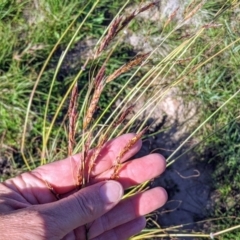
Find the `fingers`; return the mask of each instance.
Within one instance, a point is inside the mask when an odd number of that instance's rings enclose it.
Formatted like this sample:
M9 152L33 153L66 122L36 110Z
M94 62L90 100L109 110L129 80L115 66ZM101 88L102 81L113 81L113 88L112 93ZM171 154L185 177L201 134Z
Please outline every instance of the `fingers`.
M112 167L114 162L121 151L125 146L135 135L136 134L129 133L131 134L126 134L119 137L107 143L102 150L99 155L99 156L96 161L95 164L94 168L92 169L91 176L95 176L107 170ZM121 160L121 162L123 162L127 160L136 154L140 149L142 145L142 143L140 139L139 141L135 143L131 149L125 154Z
M104 240L108 239L115 240L126 240L130 238L132 236L138 233L145 227L146 223L146 222L145 218L141 217L139 218L134 220L115 228L108 231L95 238L91 239L90 237L91 240Z
M105 232L115 228L121 225L127 224L129 222L134 220L141 216L143 216L159 208L165 204L167 200L167 192L162 188L159 187L152 189L134 196L125 200L121 202L115 207L107 213L100 218L94 221L91 227L90 235L90 239L99 236Z
M156 177L163 173L163 171L165 171L166 166L166 162L163 156L159 154L151 154L138 159L135 159L131 161L124 163L121 167L118 174L117 181L120 182L124 189L126 189L130 187L141 183ZM99 175L92 179L90 183L94 184L101 181L110 179L110 176L111 178L113 172L113 168ZM67 193L66 195L62 195L62 197L64 197L69 195L72 193Z
M60 194L68 192L76 188L76 177L77 167L80 161L80 154L75 155L60 161L54 162L40 167L32 171L33 174L37 176L41 179L46 181ZM96 161L95 165L92 171L92 177L103 172L112 167L113 162L121 150L128 142L128 141L132 139L135 134L126 134L121 136L106 143L100 153L100 155ZM141 141L138 141L129 151L123 158L122 161L126 161L127 159L131 157L138 152L141 147Z
M135 185L143 182L149 180L158 176L164 172L166 167L166 163L164 157L159 154L151 154L141 158L133 160L123 164L120 169L119 171L117 180L122 184L125 189ZM111 169L97 176L96 177L93 181L95 183L104 179L109 179L113 173L113 169Z
M114 181L106 181L88 187L83 189L72 195L68 197L53 203L44 204L38 206L39 213L43 218L48 232L58 233L61 239L68 233L73 230L88 223L93 221L101 216L111 209L119 202L122 197L123 193L123 188L118 182Z

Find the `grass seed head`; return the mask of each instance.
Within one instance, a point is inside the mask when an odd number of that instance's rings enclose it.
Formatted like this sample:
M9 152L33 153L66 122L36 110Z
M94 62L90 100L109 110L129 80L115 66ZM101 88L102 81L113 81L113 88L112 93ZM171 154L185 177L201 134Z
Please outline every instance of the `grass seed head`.
M203 1L197 5L191 12L187 13L184 19L185 21L189 19L195 15L203 5L205 1Z
M150 54L151 53L147 53L145 54L141 54L137 56L131 61L125 64L115 71L114 72L114 73L109 76L106 81L107 83L115 79L122 74L130 70L134 67L140 65Z
M136 11L133 11L129 16L125 17L125 18L122 22L120 26L117 30L117 34L121 31L134 19L136 15Z
M101 53L104 49L105 50L110 43L116 36L116 35L126 27L138 14L147 10L153 7L158 5L160 1L154 1L156 2L152 2L144 6L137 10L135 10L128 16L123 20L123 17L121 16L115 19L110 26L106 36L101 43L97 50L94 58L96 59Z
M57 193L48 181L44 180L45 183L47 187L52 193L56 198L58 201L60 199L60 195Z
M151 8L154 7L158 7L160 3L160 1L153 1L155 2L150 2L150 3L140 8L137 13L138 14L142 12L146 11Z
M85 143L84 144L84 148L83 155L81 160L85 162L86 162L87 158L88 158L88 154L89 152L92 139L92 133L90 132L88 132L87 137L87 139Z
M132 111L135 105L134 103L133 105L129 106L120 116L118 120L113 124L113 127L115 127L121 124Z
M100 85L103 80L105 73L106 68L104 64L100 69L98 73L95 78L95 88L96 88Z
M105 71L105 66L102 66L102 67L98 73L95 80L95 87L93 95L88 109L83 121L83 130L86 130L88 126L92 119L93 115L96 110L98 102L105 85L104 77Z
M170 15L168 19L164 25L163 29L164 28L175 18L175 17L180 7L179 7L175 9Z
M97 147L94 149L88 164L88 183L89 181L91 172L94 166L96 160L100 153L102 149L104 144L107 142L108 136L107 134L102 134L99 140Z
M78 91L78 86L76 82L72 90L69 106L68 113L69 119L69 123L68 140L68 156L72 155L73 149L74 149L75 141L75 132L77 117L78 117L77 110Z
M114 163L114 167L113 173L110 178L110 179L114 179L118 177L118 173L121 166L121 160L126 154L135 144L135 143L141 139L144 134L145 134L149 127L148 126L143 129L143 130L138 133L130 140L128 142L123 148L119 154L116 158Z
M118 17L120 18L116 18L113 22L109 28L108 32L106 36L101 43L98 49L97 49L95 58L97 58L104 49L106 49L106 48L113 39L117 34L118 33L117 31L122 20L122 17Z

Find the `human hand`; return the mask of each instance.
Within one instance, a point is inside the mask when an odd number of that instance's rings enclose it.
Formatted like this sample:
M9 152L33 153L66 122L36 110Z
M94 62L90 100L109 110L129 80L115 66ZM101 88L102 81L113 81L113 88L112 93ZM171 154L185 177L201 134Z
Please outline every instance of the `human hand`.
M73 166L76 173L76 166L80 159L80 154L71 157L60 161L55 162L39 167L32 171L24 173L14 178L8 180L0 184L0 239L4 240L7 239L29 239L33 240L48 239L99 239L111 239L121 240L126 239L142 230L145 225L145 220L144 215L149 213L162 206L167 201L167 195L164 189L158 187L136 195L128 199L121 200L124 189L153 178L157 176L163 172L165 168L165 161L161 155L157 154L153 154L131 161L125 161L136 154L141 147L141 141L138 141L126 155L122 159L123 164L119 172L119 177L117 181L109 180L110 181L103 180L111 178L113 162L120 151L133 136L133 134L127 134L106 143L100 154L102 155L97 159L92 172L90 181L91 185L78 191L74 191L76 187L73 176ZM57 201L54 195L47 187L45 181L49 183L57 193L61 195L61 199ZM86 237L86 226L87 228L87 238Z

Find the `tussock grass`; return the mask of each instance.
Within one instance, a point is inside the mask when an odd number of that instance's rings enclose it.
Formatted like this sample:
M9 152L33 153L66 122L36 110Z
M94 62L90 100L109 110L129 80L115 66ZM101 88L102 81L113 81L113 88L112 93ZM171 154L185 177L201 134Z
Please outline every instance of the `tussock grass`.
M137 140L147 134L151 126L146 127L157 106L172 88L176 86L184 92L189 92L186 98L202 102L199 122L188 136L170 156L167 160L168 166L177 161L176 154L193 136L201 140L183 154L195 148L202 154L203 149L214 148L213 157L207 159L217 167L215 180L221 179L215 187L219 190L220 203L216 203L216 209L212 216L221 216L222 212L216 212L222 207L225 215L217 219L207 219L202 222L211 222L211 229L203 229L201 233L184 232L181 228L187 224L162 229L156 222L154 229L147 229L131 239L178 238L191 237L202 238L217 237L239 228L237 218L230 217L229 212L235 216L236 212L223 207L223 200L230 197L234 199L240 187L237 179L238 168L239 86L239 75L238 70L240 57L239 50L238 22L233 20L236 15L239 5L238 1L191 1L186 5L182 19L176 19L178 9L174 9L167 19L162 19L161 28L157 29L160 39L150 52L137 52L129 47L131 54L119 51L124 38L124 31L138 28L140 14L159 7L158 1L144 2L136 1L137 5L129 14L123 10L133 2L120 2L111 8L107 8L109 1L86 1L79 2L72 0L66 5L59 1L31 2L26 0L21 4L10 4L10 0L0 4L1 19L0 24L0 43L4 50L0 53L0 91L1 97L0 102L1 124L0 131L4 144L20 150L27 168L31 169L37 166L81 151L84 162L78 167L79 174L75 184L80 189L88 183L91 170L100 151L106 141L134 129L138 134L120 151L114 167L112 179L117 179L121 159ZM74 72L61 76L61 71L69 53L78 42L82 43L87 36L97 40L92 49L94 55L85 57L80 56L79 66L74 66ZM204 22L193 28L187 23L200 13L205 14ZM129 190L126 197L148 188L148 182ZM127 117L143 96L148 96L140 110ZM219 167L218 162L230 157L224 164L231 171L227 173ZM95 146L95 152L89 158L88 151ZM232 181L226 181L230 175L235 187L229 187ZM239 236L232 233L222 236L233 237ZM227 174L225 179L219 177L223 172ZM139 119L144 113L145 119L139 123ZM235 203L234 208L238 210L239 204ZM38 14L33 18L32 11ZM158 53L164 48L164 54ZM52 187L48 185L49 189L54 192ZM40 163L33 160L40 159ZM82 174L87 170L87 175Z

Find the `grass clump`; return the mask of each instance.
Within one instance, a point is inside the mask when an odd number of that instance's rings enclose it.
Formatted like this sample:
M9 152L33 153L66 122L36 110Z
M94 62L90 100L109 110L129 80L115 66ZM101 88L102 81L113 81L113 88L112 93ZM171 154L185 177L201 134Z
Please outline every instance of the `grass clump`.
M80 3L74 0L65 4L60 1L50 1L40 2L24 1L20 4L14 1L3 1L0 6L1 16L0 27L1 31L0 43L2 47L0 58L1 80L1 108L2 123L0 129L1 135L5 144L17 149L21 140L22 128L31 91L43 64L47 58L49 53L65 30L74 19L74 21L68 33L61 41L61 45L58 46L47 68L42 77L36 90L31 111L30 110L26 137L29 136L29 140L38 138L38 145L42 144L38 136L42 134L42 119L45 107L45 103L48 97L48 90L51 84L51 80L54 76L56 64L78 26L84 19L91 8L94 1L86 3ZM104 3L99 4L94 10L94 14L89 16L89 18L81 32L75 38L72 44L71 48L74 53L80 50L77 46L78 42L82 46L86 45L81 41L87 36L97 40L104 31L103 23L110 20L107 16L115 14L121 3L113 4L111 9L105 7ZM70 66L65 62L59 73L55 76L56 80L52 92L52 96L49 108L48 121L50 121L62 95L64 95L71 82L74 74L76 74L76 67L82 64L82 51L75 55L76 65ZM123 57L119 58L120 62L115 60L115 64L119 65L126 55L120 53L127 50L123 49L118 52ZM82 85L86 84L87 74L82 77ZM58 119L59 125L64 115L62 112ZM32 154L37 151L31 149L25 149L26 152L30 151ZM103 98L103 104L107 101ZM58 134L64 135L64 131Z
M61 1L47 1L43 3L39 1L25 1L20 4L13 1L5 1L0 4L1 19L0 24L1 33L0 44L5 47L0 56L0 95L0 108L1 118L0 135L5 145L21 152L26 165L29 169L81 151L84 160L79 169L79 174L75 184L80 188L88 184L89 174L102 147L107 140L122 133L137 130L138 134L121 151L115 163L112 179L117 179L121 159L134 143L146 133L146 126L158 104L172 88L177 86L185 94L185 98L199 102L201 112L198 124L168 159L168 165L175 162L174 156L193 136L203 141L194 147L199 147L199 154L205 153L210 166L215 168L213 176L220 200L216 204L216 209L211 216L222 218L211 225L214 234L210 235L210 229L203 229L201 233L181 233L181 226L162 229L155 223L156 229L145 230L133 239L141 239L174 237L183 238L189 236L203 238L220 235L226 232L217 232L219 228L224 229L239 224L237 219L228 216L236 215L239 206L236 200L240 187L238 183L239 127L238 117L239 87L239 38L237 32L237 22L233 21L239 3L235 1L191 1L185 7L181 20L177 16L179 9L175 9L157 26L152 22L140 19L141 13L150 12L159 7L159 1L144 3L136 0L137 6L131 11L123 11L130 3L121 1L113 3L107 0L101 1L68 1L68 5ZM148 27L145 32L147 37L158 37L157 43L148 51L139 53L128 44L122 44L125 32L138 31L141 26ZM128 119L128 115L143 96L148 96L140 110ZM130 190L127 196L143 190L148 185L147 183ZM199 13L202 17L202 22L193 27L190 23ZM88 152L91 147L97 147L89 160ZM227 238L238 237L233 233L226 233ZM91 54L85 54L84 48L91 49ZM139 124L139 117L144 114L145 118ZM86 168L88 174L81 177ZM223 204L227 201L231 202L227 205ZM85 43L90 40L90 46ZM33 159L40 159L39 163Z

